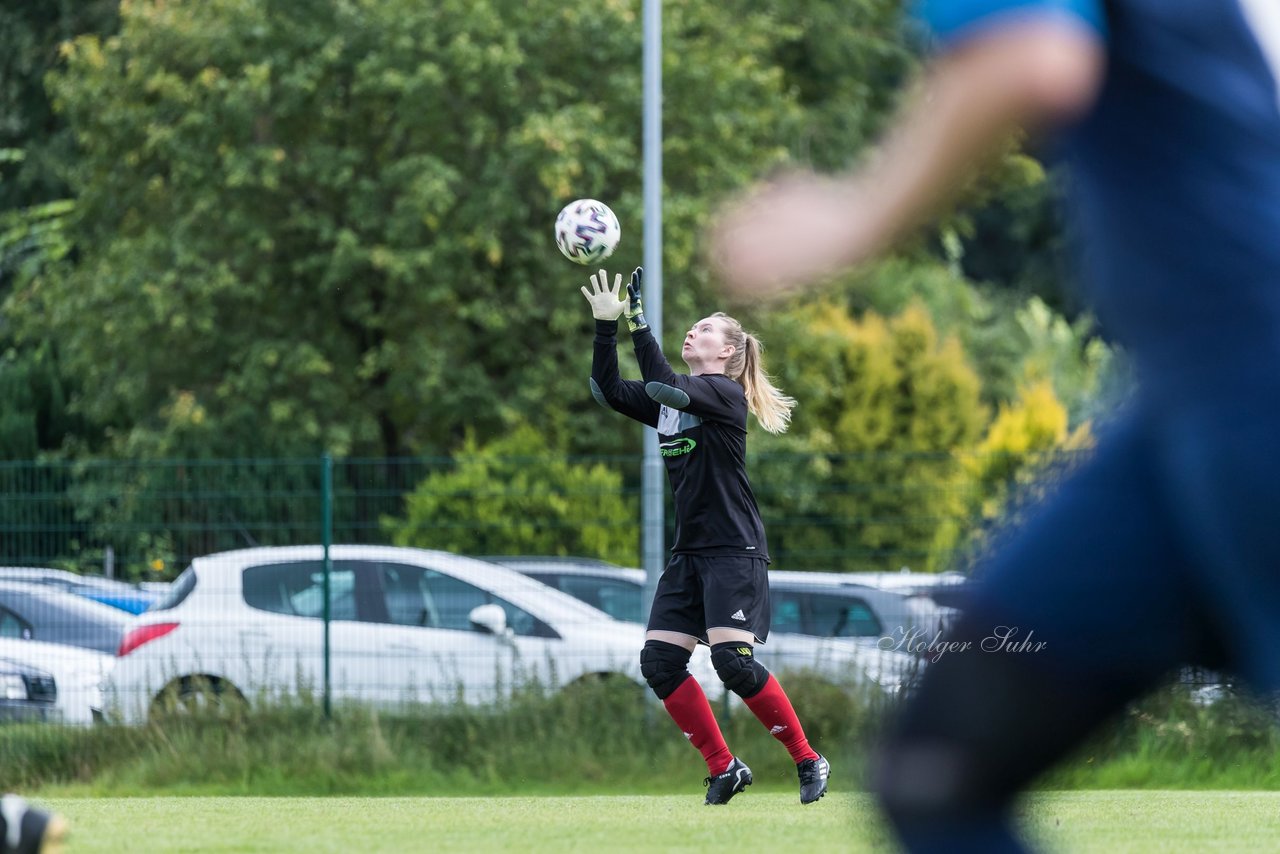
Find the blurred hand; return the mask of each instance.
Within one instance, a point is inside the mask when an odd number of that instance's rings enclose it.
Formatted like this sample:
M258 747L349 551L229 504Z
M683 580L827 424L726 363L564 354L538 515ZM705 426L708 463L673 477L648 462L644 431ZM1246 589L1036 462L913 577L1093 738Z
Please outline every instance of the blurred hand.
M872 249L861 220L865 218L856 189L848 179L841 180L799 172L759 186L723 209L711 234L711 262L728 293L741 297L766 297L784 294L818 283L827 276L866 257Z
M616 275L611 289L608 284L608 276L607 271L601 270L590 276L591 288L584 286L579 288L590 304L593 316L597 320L616 321L622 314L628 303L621 295L622 278L620 273Z

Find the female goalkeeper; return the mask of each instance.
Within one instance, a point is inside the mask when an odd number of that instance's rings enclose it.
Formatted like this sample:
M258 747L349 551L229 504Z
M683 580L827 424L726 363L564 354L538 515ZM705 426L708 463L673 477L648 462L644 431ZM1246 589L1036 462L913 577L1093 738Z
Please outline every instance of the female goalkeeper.
M681 353L690 375L674 373L643 316L640 289L642 269L635 269L625 298L621 296L622 275L616 274L611 288L603 269L582 290L597 320L590 390L599 403L656 429L675 504L675 539L669 562L657 585L641 657L642 674L682 732L702 754L708 767L706 805L724 804L753 781L749 767L729 751L705 693L686 667L698 642L709 644L716 673L790 753L798 768L801 804L815 802L827 792L828 761L812 749L782 685L753 657L754 645L766 641L770 623L766 536L744 466L748 410L772 434L786 431L795 401L775 387L763 370L760 342L732 318L718 312L695 323L685 336ZM625 312L643 381L626 381L619 376L616 351L617 321Z

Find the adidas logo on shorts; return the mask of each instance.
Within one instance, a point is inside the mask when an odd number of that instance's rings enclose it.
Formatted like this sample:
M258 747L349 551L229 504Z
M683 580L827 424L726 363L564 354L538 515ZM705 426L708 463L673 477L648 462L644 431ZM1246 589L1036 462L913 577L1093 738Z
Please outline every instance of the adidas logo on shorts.
M746 619L744 612L740 609L731 614L731 619L741 621L745 621Z

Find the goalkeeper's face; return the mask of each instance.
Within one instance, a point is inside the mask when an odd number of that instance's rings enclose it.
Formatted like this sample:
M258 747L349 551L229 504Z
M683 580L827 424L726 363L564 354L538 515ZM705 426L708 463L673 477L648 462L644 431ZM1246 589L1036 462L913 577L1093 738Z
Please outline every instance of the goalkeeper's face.
M694 324L686 334L682 347L681 355L685 363L689 366L691 374L724 373L726 363L735 350L727 343L722 321L715 317L706 317Z

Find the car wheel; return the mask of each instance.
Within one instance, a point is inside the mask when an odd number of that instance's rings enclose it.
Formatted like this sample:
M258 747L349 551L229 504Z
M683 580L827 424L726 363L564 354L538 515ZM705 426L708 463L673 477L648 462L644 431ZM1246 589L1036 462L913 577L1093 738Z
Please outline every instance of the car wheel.
M221 717L233 716L242 713L247 707L247 701L233 685L215 677L189 676L171 682L154 700L152 706L152 717L199 715Z

